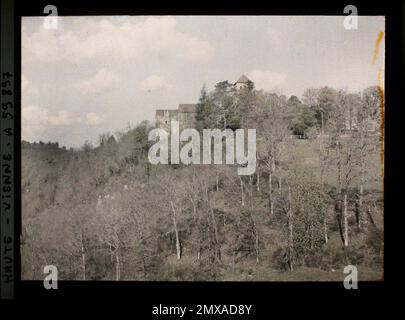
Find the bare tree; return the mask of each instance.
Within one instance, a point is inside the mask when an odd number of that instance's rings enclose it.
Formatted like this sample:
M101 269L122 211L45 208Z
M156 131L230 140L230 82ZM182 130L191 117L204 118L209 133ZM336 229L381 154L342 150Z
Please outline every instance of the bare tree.
M277 163L279 163L283 149L283 144L289 132L288 125L285 116L283 100L274 94L272 94L265 97L262 109L257 109L257 119L259 130L258 146L259 151L258 153L263 162L268 174L268 194L269 210L270 216L274 216L274 204L273 181L273 177L277 169Z
M289 185L288 190L288 235L289 233L288 242L288 249L289 261L290 271L293 272L294 268L294 250L293 223L293 214L292 203L291 188Z

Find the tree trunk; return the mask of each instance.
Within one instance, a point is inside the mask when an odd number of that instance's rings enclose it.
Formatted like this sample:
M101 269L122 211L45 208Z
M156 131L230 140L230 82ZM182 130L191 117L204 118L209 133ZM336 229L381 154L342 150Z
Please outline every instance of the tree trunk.
M244 202L244 191L242 178L243 177L239 176L240 181L241 195L241 204L243 207L245 203Z
M250 206L253 207L253 182L252 175L250 175L249 178L249 198Z
M147 258L145 254L142 255L143 269L143 276L146 277L147 275L147 267L146 258Z
M256 257L256 261L259 265L260 261L259 246L259 234L257 229L256 224L254 224L255 230L255 247Z
M351 178L352 163L351 159L352 155L351 151L351 147L352 146L348 145L347 150L347 156L346 165L345 180L343 204L343 209L344 231L344 246L348 248L349 242L348 220L347 199L347 190L348 190Z
M358 205L356 211L356 218L357 226L358 230L361 230L361 222L363 206L363 196L364 188L363 181L361 181L359 189ZM361 177L361 180L363 180L363 177Z
M179 232L177 226L176 212L173 201L171 200L170 199L172 210L172 217L174 230L175 234L176 242L176 246L177 260L180 260L181 258L181 245L180 241Z
M192 196L190 196L190 200L192 204L193 208L193 218L196 219L197 217L197 211L196 204Z
M201 222L199 219L198 226L198 243L197 256L197 260L200 260L202 251L202 242L204 231L205 231L203 227L202 226Z
M253 216L254 210L253 191L253 189L252 176L248 176L250 177L250 189L249 210L250 216L253 226L253 230L255 238L255 242L254 246L255 250L256 260L257 263L260 263L259 241L259 233L254 215Z
M288 200L289 204L288 217L289 240L288 239L289 249L289 262L290 270L292 273L294 268L293 263L294 265L293 252L294 248L293 247L293 221L292 208L291 189L292 188L288 187Z
M371 213L371 209L369 206L366 211L367 215L372 227L373 227L374 231L378 231L377 225L376 224Z
M328 236L327 217L327 209L324 209L323 216L323 222L324 238L324 242L326 246L328 243ZM321 171L320 178L321 192L323 192L324 182L323 183L324 168L323 161L323 157L321 154L322 159L321 160Z
M363 207L363 196L364 192L365 174L365 160L364 147L365 149L364 140L364 135L363 128L362 128L360 140L361 140L360 145L361 143L360 149L361 147L360 154L360 182L359 191L358 204L356 212L357 227L360 231L361 229L361 223Z
M215 244L214 242L215 248L214 246L215 257L218 262L221 262L221 251L219 245L219 237L216 219L215 220L215 215L209 199L208 190L206 190L207 203L209 212L211 217L212 224L214 232L214 236Z
M326 158L324 152L324 148L323 143L324 135L323 110L321 113L321 120L320 141L320 161L321 165L320 180L320 184L323 192L324 182L324 178L325 162ZM323 220L324 240L325 246L327 246L328 242L328 236L327 215L327 210L324 210L323 215Z
M81 246L81 258L82 264L83 280L86 280L86 262L84 246L83 238L83 234L82 229L80 234Z
M120 281L120 261L118 249L117 247L115 251L116 261L116 280L119 281Z
M343 211L344 229L344 246L347 247L348 247L349 243L348 234L348 221L347 204L347 194L345 191L343 199Z
M337 172L338 174L337 179L338 184L337 197L338 197L335 208L336 218L338 226L341 239L343 243L345 242L344 229L342 226L342 216L343 211L342 198L343 200L342 191L342 167L341 150L341 146L339 141L337 141Z
M199 236L198 241L198 247L197 256L197 260L200 260L201 254L201 240Z
M342 193L342 167L341 150L341 146L339 140L338 142L337 150L338 154L337 166L338 172L338 194L341 195Z
M274 212L273 196L272 185L272 170L269 170L269 177L268 181L269 193L268 195L269 199L269 207L270 215L273 216Z

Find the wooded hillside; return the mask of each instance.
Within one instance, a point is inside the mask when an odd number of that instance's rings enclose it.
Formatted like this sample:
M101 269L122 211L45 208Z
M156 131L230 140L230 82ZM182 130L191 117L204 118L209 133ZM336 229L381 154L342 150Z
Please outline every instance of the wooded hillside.
M226 82L221 82L210 93L203 88L198 106L197 129L212 128L255 128L257 132L257 170L252 176L238 176L235 166L227 165L150 165L147 156L149 148L148 133L153 127L147 121L113 135L107 133L101 136L97 148L86 142L80 150L65 150L56 145L22 143L22 199L23 233L21 241L22 279L43 279L43 266L50 264L57 265L60 279L158 280L343 280L343 267L352 264L358 266L360 280L381 279L383 272L383 137L380 96L376 86L357 94L325 88L307 90L300 101L296 96L288 97L255 90L253 83L238 91Z

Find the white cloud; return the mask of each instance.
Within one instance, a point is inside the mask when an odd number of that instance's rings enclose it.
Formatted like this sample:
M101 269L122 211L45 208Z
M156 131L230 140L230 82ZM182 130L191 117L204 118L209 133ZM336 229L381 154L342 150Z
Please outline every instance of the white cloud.
M84 118L65 110L54 113L50 112L47 108L45 108L32 105L22 108L22 138L29 141L52 140L53 138L49 136L49 132L60 132L59 130L66 131L66 138L72 131L73 125L76 130L81 130L81 128L85 128L98 126L104 123L104 119L94 112L88 112Z
M131 59L135 57L155 55L159 57L175 57L192 61L210 59L213 55L213 47L206 41L202 40L198 37L178 30L176 19L172 17L150 17L142 21L138 20L128 20L121 24L114 24L105 18L99 19L86 19L81 22L82 26L74 31L54 30L49 30L42 28L42 24L39 19L39 30L29 35L24 29L22 36L22 48L24 63L30 60L48 62L55 62L61 60L78 61L83 58L110 57L120 59ZM58 17L62 19L71 19L71 17ZM83 30L92 31L84 34Z
M66 111L61 111L53 115L49 113L48 109L36 106L22 107L22 138L31 141L36 140L40 140L46 129L52 126L60 126L73 124L76 120Z
M90 125L91 126L96 126L101 124L105 122L104 121L100 116L93 112L91 112L86 115L86 124Z
M50 114L48 109L40 107L34 106L29 106L22 109L22 125L25 126L55 126L70 125L79 121L76 118L72 116L72 114L67 111L60 111L55 114Z
M84 93L90 93L99 92L119 82L120 78L115 74L109 71L102 67L95 75L90 78L86 80L81 81L76 84L77 88Z
M33 127L42 128L54 126L68 126L76 124L84 124L92 126L102 124L104 121L100 116L93 112L87 113L84 119L70 112L65 110L59 111L53 114L46 108L35 106L30 106L22 108L22 127Z
M164 88L169 86L165 84L165 79L163 76L155 75L151 75L146 78L139 83L139 88L143 91L155 91Z
M286 78L286 74L282 72L278 72L266 71L256 69L252 71L248 77L255 83L255 87L258 89L262 89L271 91L272 90L276 90L281 88L285 83Z

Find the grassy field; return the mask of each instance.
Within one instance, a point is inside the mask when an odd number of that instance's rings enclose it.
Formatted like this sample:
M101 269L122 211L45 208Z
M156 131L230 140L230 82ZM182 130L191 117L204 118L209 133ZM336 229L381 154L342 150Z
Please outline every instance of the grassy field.
M319 157L319 138L315 140L297 139L293 139L292 143L289 143L283 153L285 158L290 160L312 172L314 175L319 176L320 174L321 163ZM366 155L366 178L365 189L377 191L382 191L381 163L380 158L380 146L371 147L371 145ZM335 157L335 153L331 151L329 164L325 171L326 171L324 178L326 183L331 185L336 186L337 182L337 168L335 163L332 159ZM355 165L352 173L353 175L352 185L354 186L358 185L360 172L359 167Z
M284 282L295 281L299 282L306 281L331 281L342 282L347 275L343 273L343 266L335 269L323 270L318 268L302 267L295 268L294 272L285 271L281 271L264 264L257 264L253 261L245 261L244 263L240 263L234 267L230 266L224 266L219 273L216 281L265 281ZM203 275L197 273L198 265L196 261L186 257L178 262L172 255L165 264L167 272L166 276L168 280L181 281L186 281L205 280ZM358 277L359 281L383 281L383 270L378 271L361 265L357 267L358 269ZM194 270L194 274L189 271Z

